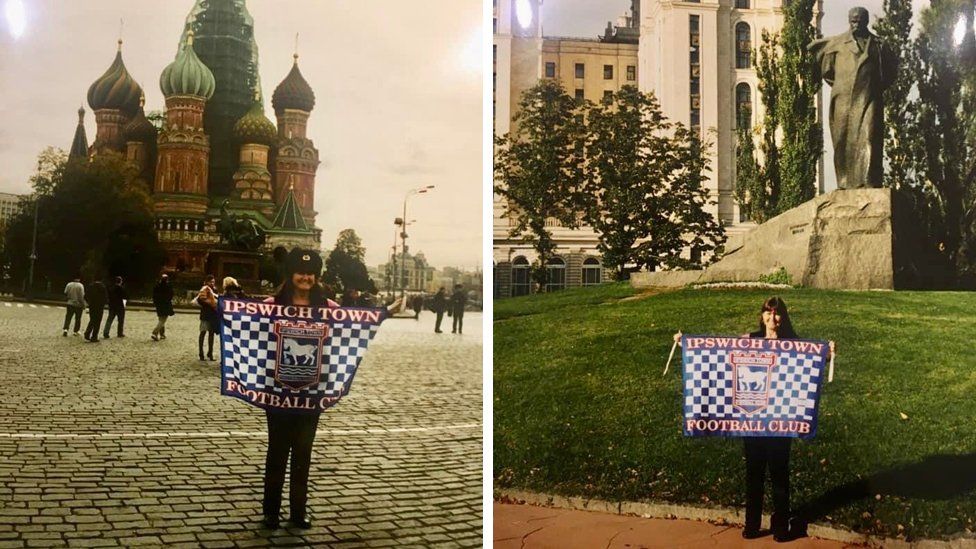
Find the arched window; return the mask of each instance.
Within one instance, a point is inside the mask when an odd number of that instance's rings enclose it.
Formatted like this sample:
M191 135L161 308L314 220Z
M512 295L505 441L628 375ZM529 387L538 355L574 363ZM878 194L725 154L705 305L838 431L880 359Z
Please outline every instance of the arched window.
M583 286L597 285L602 282L602 268L599 261L594 258L588 258L583 262L582 273Z
M736 68L741 69L748 69L752 67L751 56L752 45L751 38L751 29L747 23L741 22L735 26L736 46Z
M738 9L750 9L750 0L736 0L735 4L735 8Z
M530 285L529 264L525 257L519 256L512 261L512 278L511 297L529 295Z
M752 126L752 110L751 87L746 83L739 83L736 87L736 118L737 128L744 129L750 129Z
M555 256L546 263L547 276L546 293L566 289L566 264L564 260Z

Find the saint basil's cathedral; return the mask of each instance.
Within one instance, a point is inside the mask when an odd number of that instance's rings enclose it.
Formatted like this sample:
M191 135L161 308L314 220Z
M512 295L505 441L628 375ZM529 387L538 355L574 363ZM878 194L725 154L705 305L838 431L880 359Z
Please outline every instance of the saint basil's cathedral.
M208 273L252 278L251 269L233 264L233 253L213 253L224 248L219 226L229 218L248 219L266 237L256 251L269 252L278 248L320 248L321 230L315 227L314 194L318 152L305 132L315 101L314 93L299 70L297 53L291 70L273 91L272 102L277 126L264 113L252 19L243 0L197 0L187 19L175 60L162 70L159 85L165 98L165 116L158 129L146 116L143 91L123 64L121 39L113 64L90 87L86 98L95 116L97 131L93 145L88 145L83 124L84 110L79 110L79 120L69 157L87 157L111 152L123 155L135 167L136 179L151 190L157 234L166 252L166 270L189 274ZM231 258L226 265L214 263L225 255Z

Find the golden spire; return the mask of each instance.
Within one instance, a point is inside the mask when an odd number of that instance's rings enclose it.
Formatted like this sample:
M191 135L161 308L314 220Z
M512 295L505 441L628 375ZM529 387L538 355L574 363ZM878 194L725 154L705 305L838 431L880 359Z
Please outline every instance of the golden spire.
M294 62L296 65L299 57L298 50L298 45L299 33L296 33L295 38L295 51L293 55Z
M193 44L194 33L193 33L192 29L187 31L187 36L186 45L188 46L192 46Z

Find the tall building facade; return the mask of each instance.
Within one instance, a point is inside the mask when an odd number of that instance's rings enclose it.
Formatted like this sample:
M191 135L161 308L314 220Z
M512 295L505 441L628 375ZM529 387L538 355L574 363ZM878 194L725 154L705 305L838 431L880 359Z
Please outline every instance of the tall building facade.
M88 148L83 123L84 110L79 110L79 122L72 145L70 157L113 153L122 155L137 168L135 177L152 193L158 237L167 253L166 269L196 275L219 270L212 257L214 251L224 249L217 226L221 220L234 215L249 219L267 235L261 251L298 246L319 249L322 232L315 225L314 196L318 151L306 136L306 126L315 103L314 92L299 70L297 53L293 67L272 94L277 126L264 113L253 21L243 0L196 0L181 34L174 61L162 70L159 83L165 99L165 117L159 129L146 118L143 89L129 74L123 61L121 40L115 59L107 71L89 87L88 102L95 115L97 129L94 143Z
M609 22L604 36L597 38L545 37L541 29L542 2L538 0L505 0L494 3L493 69L494 87L494 133L503 136L513 130L513 119L522 93L544 78L557 80L567 92L577 98L598 102L607 93L615 92L624 86L638 84L638 31L635 18L626 14L615 26ZM551 290L603 283L607 276L600 261L597 236L590 228L568 229L553 219L546 224L557 244L557 254L549 262L549 285ZM531 245L510 234L512 223L505 215L508 206L502 197L495 195L493 205L494 297L526 295L532 289L528 269L538 258Z
M0 238L5 233L6 227L12 218L19 214L23 206L22 202L26 198L21 195L0 192Z
M758 126L764 114L752 55L759 47L762 31L778 32L784 23L783 0L632 0L630 10L614 25L609 22L603 36L595 40L544 36L541 27L542 2L535 0L496 0L494 44L494 125L496 136L510 132L519 96L542 78L557 78L570 95L594 101L626 84L636 84L641 91L655 93L666 117L697 129L710 144L711 169L707 185L714 203L710 210L731 234L747 231L754 225L742 220L734 196L737 128ZM548 225L557 244L557 256L549 267L552 289L601 283L606 278L596 249L597 237L590 229L566 230L553 220ZM520 296L530 291L529 267L536 258L530 246L509 235L510 222L504 215L507 205L496 194L494 204L494 297ZM819 27L822 11L822 0L815 7L814 23ZM821 168L819 188L823 190Z
M737 130L742 127L752 128L759 124L764 114L752 54L759 47L763 30L778 32L784 24L783 0L707 0L675 2L663 0L643 0L640 14L639 87L643 92L655 92L665 116L699 130L704 138L712 143L710 153L712 161L708 186L715 203L711 211L732 234L750 228L750 224L743 224L734 196ZM819 27L822 10L822 1L815 6L815 24Z

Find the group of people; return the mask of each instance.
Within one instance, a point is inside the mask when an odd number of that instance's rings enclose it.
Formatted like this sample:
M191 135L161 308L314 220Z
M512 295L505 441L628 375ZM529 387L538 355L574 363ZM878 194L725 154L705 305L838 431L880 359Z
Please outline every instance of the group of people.
M67 298L67 305L61 334L66 337L73 321L73 335L79 336L82 316L86 305L89 313L89 319L84 332L84 339L89 342L99 342L99 332L104 340L109 338L113 322L117 321L117 337L124 338L124 325L126 305L128 297L122 277L116 276L108 287L100 280L94 281L87 292L81 278L77 277L66 285L64 292ZM107 306L108 316L103 328L101 323Z
M462 284L456 284L453 293L448 297L445 288L441 287L432 298L430 308L436 315L435 328L435 333L442 333L441 326L444 314L446 313L453 318L452 327L452 333L463 334L463 318L468 299L468 295ZM415 313L415 318L419 318L419 313L424 303L424 296L418 296L410 303Z

